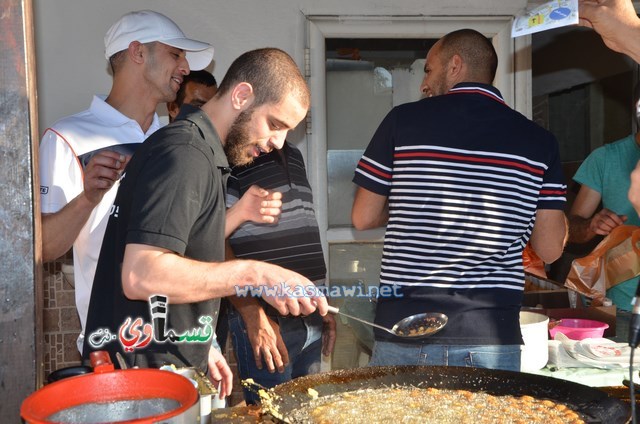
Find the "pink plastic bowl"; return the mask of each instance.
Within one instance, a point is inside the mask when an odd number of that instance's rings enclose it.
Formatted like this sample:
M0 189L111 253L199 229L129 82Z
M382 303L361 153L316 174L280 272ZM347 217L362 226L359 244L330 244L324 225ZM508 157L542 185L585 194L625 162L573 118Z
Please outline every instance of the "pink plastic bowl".
M566 318L559 321L560 322L549 330L552 340L557 332L560 332L569 338L575 340L581 340L587 338L602 338L605 330L610 326L605 323L597 321L584 319L568 319Z

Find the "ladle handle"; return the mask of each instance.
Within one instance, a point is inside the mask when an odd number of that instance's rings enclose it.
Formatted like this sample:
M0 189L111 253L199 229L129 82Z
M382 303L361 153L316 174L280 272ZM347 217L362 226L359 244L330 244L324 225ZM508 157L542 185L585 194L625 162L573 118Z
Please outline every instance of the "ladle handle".
M395 332L390 329L371 322L362 319L348 314L340 311L339 308L329 305L328 308L328 312L335 314L339 314L344 316L355 320L368 325L378 328L387 332L394 335L398 335Z

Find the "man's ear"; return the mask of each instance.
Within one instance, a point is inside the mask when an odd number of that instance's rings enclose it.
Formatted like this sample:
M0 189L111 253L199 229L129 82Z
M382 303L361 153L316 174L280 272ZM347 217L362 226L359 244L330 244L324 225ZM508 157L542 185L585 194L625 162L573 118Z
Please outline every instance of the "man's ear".
M144 62L143 53L144 47L141 43L137 41L132 41L128 47L127 52L132 61L139 64Z
M244 110L252 103L254 96L253 89L252 85L246 82L241 82L234 87L231 93L231 99L233 108L237 110Z
M180 108L176 101L172 101L166 103L168 113L170 120L171 121L175 120L176 117L179 112Z
M454 54L451 58L449 62L449 66L448 71L453 80L458 81L463 70L464 62L459 54Z

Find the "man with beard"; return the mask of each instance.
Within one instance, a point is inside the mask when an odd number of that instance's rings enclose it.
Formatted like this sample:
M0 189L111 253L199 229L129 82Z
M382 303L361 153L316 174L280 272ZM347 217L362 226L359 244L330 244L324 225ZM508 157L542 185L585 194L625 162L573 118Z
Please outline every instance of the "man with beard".
M196 107L200 107L212 98L218 90L217 80L208 70L193 71L184 78L175 100L166 104L170 123L176 119L182 106L186 104ZM249 188L244 194L232 207L232 211L228 211L228 216L238 216L237 212L239 208L246 211L246 221L251 221L258 224L272 224L276 222L281 209L281 193L265 190L256 185ZM220 303L216 329L216 338L214 344L224 351L228 333L227 306L227 298L222 298ZM276 149L273 153L280 151Z
M167 364L208 369L213 380L222 382L220 390L223 396L231 393L231 373L222 355L211 346L212 317L215 313L214 299L235 294L248 293L244 289L254 288L282 314L309 314L318 309L322 316L327 312L327 300L313 290L313 283L301 275L278 266L252 260L224 261L224 239L234 228L232 215L225 220L225 186L230 164L248 164L261 153L282 147L287 133L306 116L310 100L309 88L294 61L280 49L267 48L247 52L233 62L214 97L199 109L185 106L175 122L158 131L144 143L132 158L123 177L111 214L101 252L91 298L84 350L85 359L93 351L106 349L112 356L120 352L128 367L157 367ZM154 326L147 301L165 296L168 304L153 304Z
M388 327L407 316L428 311L445 313L450 319L441 332L412 343L376 330L371 365L444 365L519 370L522 339L518 321L524 287L522 253L527 241L543 261L552 262L561 255L566 235L566 224L563 212L566 188L561 167L557 141L553 135L507 106L496 88L491 85L497 66L497 55L490 41L476 30L464 29L444 35L427 54L421 90L427 98L395 107L381 123L357 166L354 181L358 186L352 210L352 223L359 230L386 225L380 283L400 287L399 297L382 297L377 304L375 323Z

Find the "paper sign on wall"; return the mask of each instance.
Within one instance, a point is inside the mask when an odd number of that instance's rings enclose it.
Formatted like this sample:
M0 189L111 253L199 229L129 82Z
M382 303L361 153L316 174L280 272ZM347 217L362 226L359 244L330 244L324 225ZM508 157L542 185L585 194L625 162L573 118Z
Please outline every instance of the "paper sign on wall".
M553 0L526 10L520 15L516 16L513 22L511 36L516 37L565 26L578 24L578 0Z

